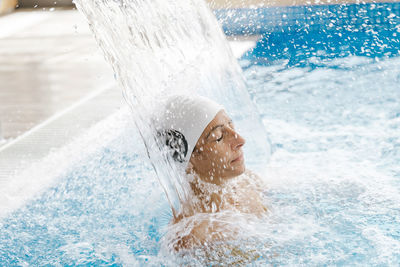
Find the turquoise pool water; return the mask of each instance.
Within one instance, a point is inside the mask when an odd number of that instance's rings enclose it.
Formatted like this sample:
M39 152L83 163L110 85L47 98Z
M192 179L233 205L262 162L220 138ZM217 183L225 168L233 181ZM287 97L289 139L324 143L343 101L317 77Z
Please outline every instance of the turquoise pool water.
M368 35L363 32L351 32L351 41L344 45L339 35L334 37L325 29L289 32L269 32L240 61L254 102L261 114L273 146L273 154L263 176L268 186L265 191L265 201L270 208L268 219L259 225L258 241L264 244L260 250L262 257L253 264L289 265L396 266L400 261L400 59L398 55L398 27L395 23L392 28L374 29L375 33ZM178 260L160 251L160 240L171 217L168 204L150 166L142 160L146 155L137 133L129 122L129 111L122 111L102 122L104 128L115 130L115 136L86 156L86 160L75 164L37 197L0 220L0 263L6 266L23 265L98 265L105 266L136 265L176 265Z

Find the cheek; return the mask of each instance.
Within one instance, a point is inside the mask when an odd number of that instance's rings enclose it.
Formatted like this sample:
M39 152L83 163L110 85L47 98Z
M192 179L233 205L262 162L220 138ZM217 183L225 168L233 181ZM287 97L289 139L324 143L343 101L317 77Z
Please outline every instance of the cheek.
M229 150L227 149L225 144L221 143L214 146L209 149L209 157L210 161L214 163L215 166L221 166L225 165L229 162L230 158Z

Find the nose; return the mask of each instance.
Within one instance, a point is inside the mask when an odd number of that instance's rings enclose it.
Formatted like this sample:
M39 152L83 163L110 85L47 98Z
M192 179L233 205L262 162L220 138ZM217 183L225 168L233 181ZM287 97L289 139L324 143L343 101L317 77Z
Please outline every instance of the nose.
M234 130L229 127L226 128L228 128L227 132L228 131L231 137L231 148L235 151L241 148L245 143L245 139Z

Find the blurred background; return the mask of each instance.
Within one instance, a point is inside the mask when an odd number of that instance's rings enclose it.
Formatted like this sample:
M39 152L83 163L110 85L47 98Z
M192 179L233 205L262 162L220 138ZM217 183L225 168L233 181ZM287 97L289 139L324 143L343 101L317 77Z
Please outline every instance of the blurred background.
M0 147L9 142L58 113L68 108L79 100L100 88L105 83L114 81L112 71L101 55L84 19L77 11L70 0L53 1L32 1L0 0L0 143Z

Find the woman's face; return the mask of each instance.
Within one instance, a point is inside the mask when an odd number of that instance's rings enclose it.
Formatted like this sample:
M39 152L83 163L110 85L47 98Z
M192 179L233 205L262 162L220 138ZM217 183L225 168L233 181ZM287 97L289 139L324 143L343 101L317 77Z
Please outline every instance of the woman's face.
M245 170L244 158L242 148L246 141L235 131L232 121L224 111L220 111L209 124L200 137L192 154L190 160L191 166L194 172L198 174L202 179L215 184L221 184L226 180L237 176L243 173Z

